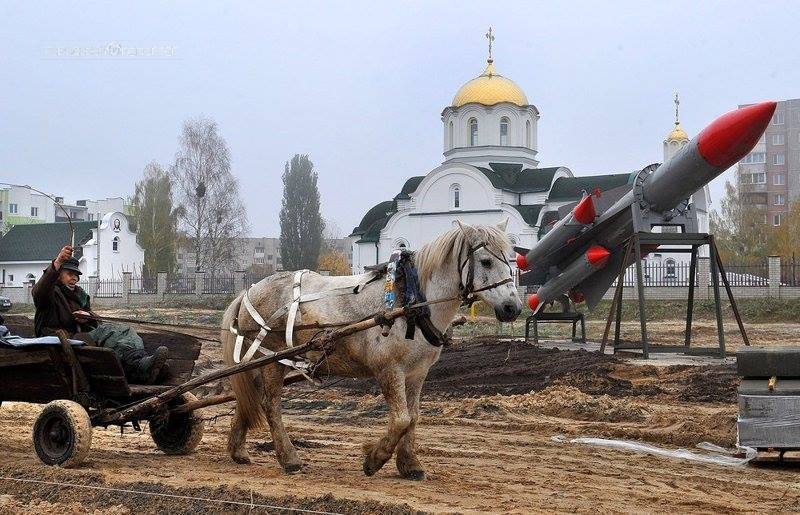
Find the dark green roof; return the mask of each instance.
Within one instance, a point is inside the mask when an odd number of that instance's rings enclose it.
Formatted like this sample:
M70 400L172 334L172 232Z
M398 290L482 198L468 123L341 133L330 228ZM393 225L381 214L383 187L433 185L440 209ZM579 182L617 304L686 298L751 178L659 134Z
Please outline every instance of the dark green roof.
M415 176L408 179L403 186L400 193L394 197L395 200L402 199L409 199L412 192L414 192L425 177L426 176Z
M599 188L601 192L610 190L623 185L629 184L635 174L627 173L618 174L576 177L561 177L555 181L548 197L548 201L576 200L580 199L583 191L590 193Z
M549 189L554 175L562 167L557 167L533 169L528 168L522 169L522 164L502 163L489 163L490 168L480 167L476 167L488 177L494 187L504 190L519 193L541 192Z
M544 206L540 204L536 204L534 205L514 205L513 207L520 213L524 220L528 225L535 226L538 220L539 213Z
M49 261L55 258L61 248L71 242L72 236L69 223L64 222L55 223L20 225L13 226L0 240L0 262L17 261ZM73 222L75 233L75 240L76 244L87 241L86 237L90 230L97 227L97 221L88 221L84 222ZM80 249L76 249L76 258L81 256Z
M396 203L391 200L381 202L374 206L365 214L360 223L353 231L351 236L362 235L362 241L367 235L367 233L374 234L377 226L377 234L385 226L388 221L389 216L396 211ZM364 240L368 242L373 240Z

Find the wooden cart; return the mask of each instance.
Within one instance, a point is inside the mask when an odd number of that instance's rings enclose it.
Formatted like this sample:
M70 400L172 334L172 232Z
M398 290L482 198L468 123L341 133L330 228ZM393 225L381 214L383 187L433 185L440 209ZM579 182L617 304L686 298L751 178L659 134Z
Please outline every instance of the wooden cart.
M127 381L120 363L113 351L100 347L71 345L62 337L57 345L39 345L17 348L0 345L0 401L16 401L45 404L33 427L33 441L36 454L45 464L67 466L80 465L90 450L93 426L107 426L104 414L152 397L189 380L200 352L200 343L193 337L142 332L141 335L149 352L162 344L169 348L169 373L165 381L158 385L135 385ZM119 426L130 422L138 430L140 420L148 420L151 437L159 449L167 454L187 454L193 451L202 439L203 422L193 411L173 412L172 408L197 400L188 392L177 397L160 409L154 409L139 417L118 421ZM32 329L27 319L6 322L12 333L25 337L32 337Z

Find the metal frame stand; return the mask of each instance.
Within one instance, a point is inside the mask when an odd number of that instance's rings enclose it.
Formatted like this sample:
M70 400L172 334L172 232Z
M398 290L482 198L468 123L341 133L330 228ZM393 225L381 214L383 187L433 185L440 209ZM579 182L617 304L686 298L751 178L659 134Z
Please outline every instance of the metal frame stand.
M530 337L531 327L533 331L534 346L539 344L538 331L538 323L571 323L572 329L571 341L574 343L586 343L585 317L583 313L573 312L563 313L542 312L532 315L526 318L525 329L525 342L529 341ZM581 335L579 339L577 336L577 324L580 323L581 331Z
M658 346L656 352L725 356L725 341L720 293L720 276L745 345L749 346L749 341L715 243L714 236L704 233L662 233L636 232L627 242L624 257L621 263L614 295L612 301L600 349L602 354L605 350L612 322L616 321L613 345L613 350L641 350L644 358L649 358L651 347L647 335L644 282L644 277L641 258L643 245L690 245L690 249L659 248L659 252L668 253L690 253L691 255L684 345ZM719 345L718 349L712 348L691 348L691 334L694 299L695 278L697 267L698 247L709 245L710 267ZM641 338L641 342L625 343L620 342L620 330L622 310L622 299L624 278L631 252L635 254L636 280Z

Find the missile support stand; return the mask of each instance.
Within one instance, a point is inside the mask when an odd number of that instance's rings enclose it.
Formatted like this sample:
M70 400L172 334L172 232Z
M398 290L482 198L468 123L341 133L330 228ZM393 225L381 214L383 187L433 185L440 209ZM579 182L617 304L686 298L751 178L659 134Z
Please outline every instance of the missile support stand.
M702 233L662 233L636 232L625 243L625 253L620 267L616 285L601 345L601 353L605 351L611 325L615 320L615 331L612 350L641 350L643 357L647 360L651 351L700 355L712 355L725 356L725 343L720 292L720 278L725 289L744 344L749 346L749 341L722 262L715 243L713 235ZM642 245L651 248L663 245L686 245L692 248L658 248L661 253L691 253L689 276L687 310L684 345L660 346L652 350L647 334L644 275L642 264ZM712 287L714 298L718 340L718 348L691 348L691 335L694 300L695 278L697 271L698 248L708 244ZM632 252L635 256L636 284L641 337L641 342L624 342L620 340L623 288L625 273Z

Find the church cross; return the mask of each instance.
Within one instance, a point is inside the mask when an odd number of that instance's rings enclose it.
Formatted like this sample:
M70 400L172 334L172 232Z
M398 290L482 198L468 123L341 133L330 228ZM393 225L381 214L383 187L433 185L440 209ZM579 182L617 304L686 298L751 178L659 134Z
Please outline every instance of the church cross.
M490 26L488 31L485 35L488 41L489 47L489 55L488 59L491 63L492 59L492 47L495 37L493 34L491 26Z
M679 123L679 106L680 102L679 99L678 94L676 91L674 100L675 106L675 124L678 125Z

